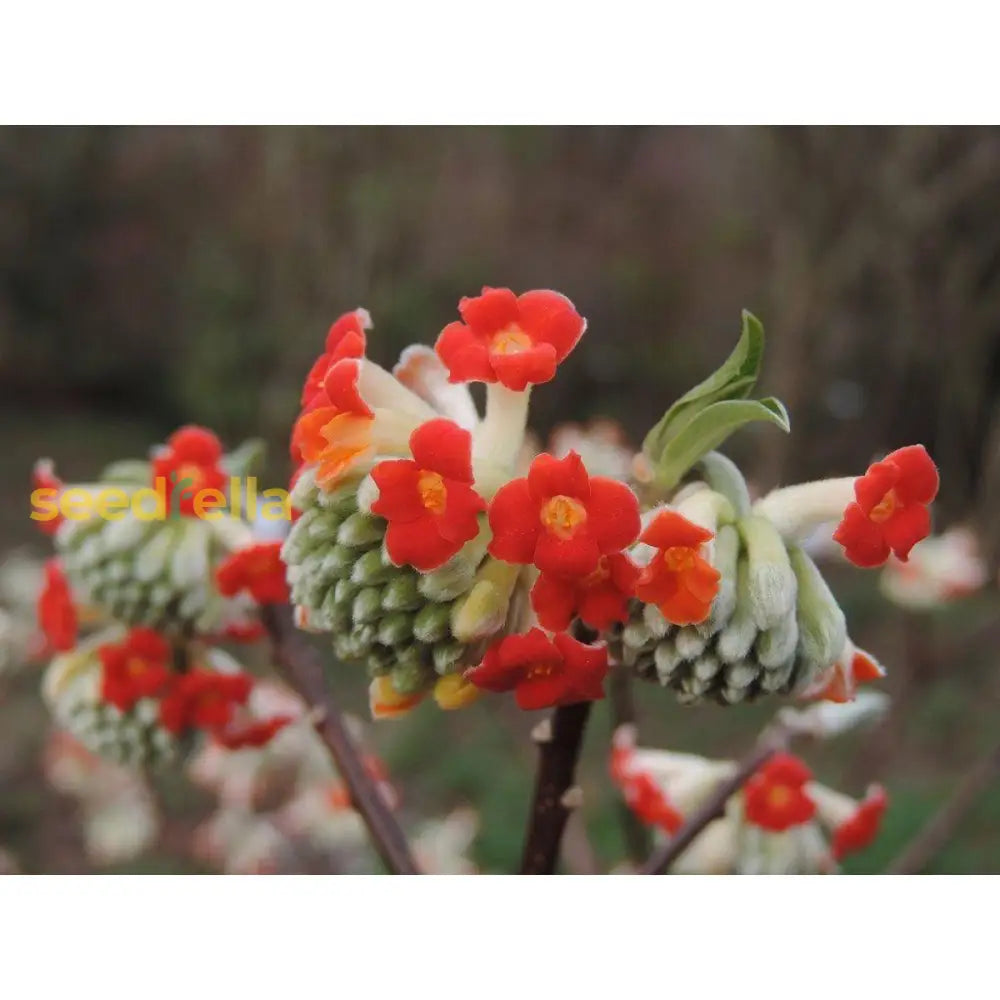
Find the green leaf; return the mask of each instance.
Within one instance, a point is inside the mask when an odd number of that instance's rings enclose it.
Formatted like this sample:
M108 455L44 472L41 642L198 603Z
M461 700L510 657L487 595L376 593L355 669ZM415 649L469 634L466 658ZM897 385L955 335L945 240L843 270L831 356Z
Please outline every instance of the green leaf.
M730 399L712 403L702 408L669 438L655 464L657 482L667 489L675 486L693 465L709 452L715 449L736 430L748 423L761 421L773 424L788 433L790 427L788 415L783 403L772 397L759 400Z
M263 463L266 453L266 446L263 440L258 438L252 438L242 443L237 448L223 456L221 463L223 470L228 474L242 479L255 473Z
M718 402L745 398L752 392L759 375L764 345L764 331L760 320L744 309L740 338L732 353L718 369L676 401L648 434L643 444L643 451L655 464L671 436L700 412Z

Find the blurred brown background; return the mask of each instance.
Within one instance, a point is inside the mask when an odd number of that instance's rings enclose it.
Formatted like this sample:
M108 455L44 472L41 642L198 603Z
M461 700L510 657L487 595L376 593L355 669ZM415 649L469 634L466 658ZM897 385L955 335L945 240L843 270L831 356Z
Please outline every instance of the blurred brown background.
M183 421L209 424L230 443L257 433L272 443L272 476L283 482L285 446L302 379L335 315L361 304L374 315L371 356L388 364L409 341L432 341L462 297L487 284L560 289L589 317L589 332L556 381L533 394L533 425L544 433L561 421L605 414L620 421L636 442L672 399L723 359L738 334L741 307L757 313L769 335L762 389L784 399L792 415L793 435L746 430L728 446L758 485L860 471L878 452L922 440L943 470L937 525L975 522L994 566L1000 540L1000 266L1000 130L974 128L141 128L0 129L0 552L22 543L46 551L27 521L27 479L33 458L49 453L67 478L84 477L106 460L143 451ZM947 614L909 616L884 604L870 581L847 571L835 580L856 634L889 663L898 706L886 726L831 755L824 773L858 792L876 775L894 795L885 845L866 854L858 870L875 870L935 806L989 741L1000 680L995 661L994 590ZM529 775L498 799L488 772L506 766L495 746L475 750L480 764L454 775L420 748L421 721L386 737L385 754L432 806L464 796L482 808L488 831L480 841L487 862L503 864L521 829L497 832L490 816L523 812ZM761 716L680 711L659 691L649 691L641 710L677 749L738 752ZM940 870L1000 870L1000 792L990 795L940 862ZM17 792L19 806L0 809L0 841L30 837L44 812L30 794ZM23 752L0 755L13 790L31 775L30 732ZM613 836L596 818L598 845Z

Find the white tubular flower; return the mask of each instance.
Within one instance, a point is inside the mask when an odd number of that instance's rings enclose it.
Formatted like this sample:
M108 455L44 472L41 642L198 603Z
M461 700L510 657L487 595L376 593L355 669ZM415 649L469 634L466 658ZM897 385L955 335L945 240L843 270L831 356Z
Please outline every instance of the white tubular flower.
M855 477L843 477L817 481L785 487L774 490L753 504L753 512L771 522L783 538L793 541L803 540L814 530L820 526L828 523L835 527L842 517L845 509L854 499Z
M886 564L880 575L880 589L889 600L904 608L921 611L937 608L975 592L985 585L987 577L985 565L980 557L974 534L966 528L955 527L939 535L928 538L915 548L905 563L893 557Z
M393 373L398 380L432 407L436 413L446 417L467 430L474 431L479 423L479 415L467 385L463 383L456 384L449 381L447 368L432 349L424 345L411 345L403 351Z

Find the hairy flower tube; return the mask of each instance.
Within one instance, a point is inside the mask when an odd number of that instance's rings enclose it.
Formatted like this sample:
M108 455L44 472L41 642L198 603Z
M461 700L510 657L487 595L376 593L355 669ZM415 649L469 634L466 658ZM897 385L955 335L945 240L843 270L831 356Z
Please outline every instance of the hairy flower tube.
M371 474L380 495L371 505L371 512L387 520L385 542L387 554L395 565L410 565L421 571L435 570L457 553L480 532L479 515L487 505L474 489L470 433L449 420L438 418L421 425L410 437L409 444L413 459L386 460L376 465Z
M517 704L525 711L603 698L603 683L608 667L607 650L602 646L586 645L561 632L549 638L541 629L535 628L523 635L513 635L500 640L489 649L481 664L466 671L465 677L477 687L496 692L514 691Z
M846 507L843 518L834 535L834 540L841 544L848 559L862 568L883 565L891 553L905 562L913 546L930 533L930 516L928 507L938 493L939 481L937 469L922 444L898 449L870 467L854 484L855 501Z

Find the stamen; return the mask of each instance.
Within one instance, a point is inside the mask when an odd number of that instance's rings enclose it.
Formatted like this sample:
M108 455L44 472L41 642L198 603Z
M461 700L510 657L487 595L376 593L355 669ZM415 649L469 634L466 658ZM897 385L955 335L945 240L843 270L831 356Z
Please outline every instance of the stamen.
M578 527L585 523L587 518L587 512L584 506L576 499L563 495L556 495L548 500L541 508L540 515L541 522L552 533L562 540L572 537Z
M418 490L423 504L426 509L436 514L442 513L446 505L447 489L440 474L432 471L422 470L418 480Z

